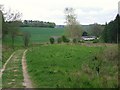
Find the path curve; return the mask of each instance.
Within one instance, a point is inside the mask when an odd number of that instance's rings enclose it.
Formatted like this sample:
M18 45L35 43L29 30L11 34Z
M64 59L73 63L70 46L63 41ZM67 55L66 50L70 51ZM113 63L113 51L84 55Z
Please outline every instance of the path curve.
M30 79L30 75L29 77L27 70L27 65L25 56L27 51L27 49L26 49L23 54L22 59L22 66L24 79L24 86L27 88L33 88L32 83Z

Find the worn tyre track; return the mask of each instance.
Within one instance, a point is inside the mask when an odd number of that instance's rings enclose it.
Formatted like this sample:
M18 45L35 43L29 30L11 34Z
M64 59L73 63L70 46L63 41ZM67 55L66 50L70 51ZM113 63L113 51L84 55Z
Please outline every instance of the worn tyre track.
M8 59L3 66L3 67L0 71L0 79L2 79L4 86L3 84L3 88L33 88L32 83L29 76L27 71L27 67L25 55L27 51L28 50L18 50L14 52L11 54L11 55Z
M30 79L30 76L28 75L27 68L26 58L25 57L27 50L25 50L22 57L22 66L24 79L24 86L27 88L33 88L32 83Z
M20 50L15 51L15 54L14 52L6 62L3 67L2 72L3 73L2 76L3 88L24 88L23 81L23 77L22 66L21 61L24 50L24 49Z

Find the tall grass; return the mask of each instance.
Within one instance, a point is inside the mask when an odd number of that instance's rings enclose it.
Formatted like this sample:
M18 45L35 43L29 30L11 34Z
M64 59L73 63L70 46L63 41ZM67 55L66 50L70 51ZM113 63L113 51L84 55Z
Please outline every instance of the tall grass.
M42 46L30 49L27 54L27 58L28 68L29 73L36 87L40 87L47 88L47 87L54 88L58 88L62 87L67 88L101 88L105 87L108 88L113 87L117 87L117 77L118 73L116 63L110 62L109 61L107 57L106 58L102 57L104 56L103 54L106 47L102 46L98 47L91 47L75 45L49 45L47 46ZM96 66L98 66L101 62L99 73L96 70ZM93 58L94 60L96 56L97 59L94 61L93 62ZM107 49L111 48L113 47L110 47Z

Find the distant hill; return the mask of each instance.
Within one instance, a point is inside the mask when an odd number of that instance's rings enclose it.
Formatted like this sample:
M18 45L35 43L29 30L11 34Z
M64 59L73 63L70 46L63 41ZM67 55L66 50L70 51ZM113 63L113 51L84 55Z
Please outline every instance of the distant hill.
M94 24L90 24L90 25L82 25L82 28L83 30L88 31L88 30L91 30ZM101 25L104 29L105 25ZM100 25L100 24L99 24Z
M55 28L64 28L66 26L64 25L56 25Z
M94 24L89 24L91 25L81 25L83 30L86 31L87 31L91 30ZM66 26L64 25L56 25L55 28L64 28ZM104 26L103 24L102 26Z
M86 31L91 30L92 26L93 25L81 25L83 30Z

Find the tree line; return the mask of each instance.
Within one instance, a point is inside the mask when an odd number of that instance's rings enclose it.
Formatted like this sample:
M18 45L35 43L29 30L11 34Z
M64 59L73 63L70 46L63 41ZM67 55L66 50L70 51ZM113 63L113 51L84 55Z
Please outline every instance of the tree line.
M46 27L53 28L57 25L53 22L47 22L35 20L24 20L21 26L24 27Z
M107 22L104 29L102 33L102 38L105 43L118 43L119 39L118 34L119 36L120 30L120 16L118 13L115 19L115 20L112 21L107 24Z

